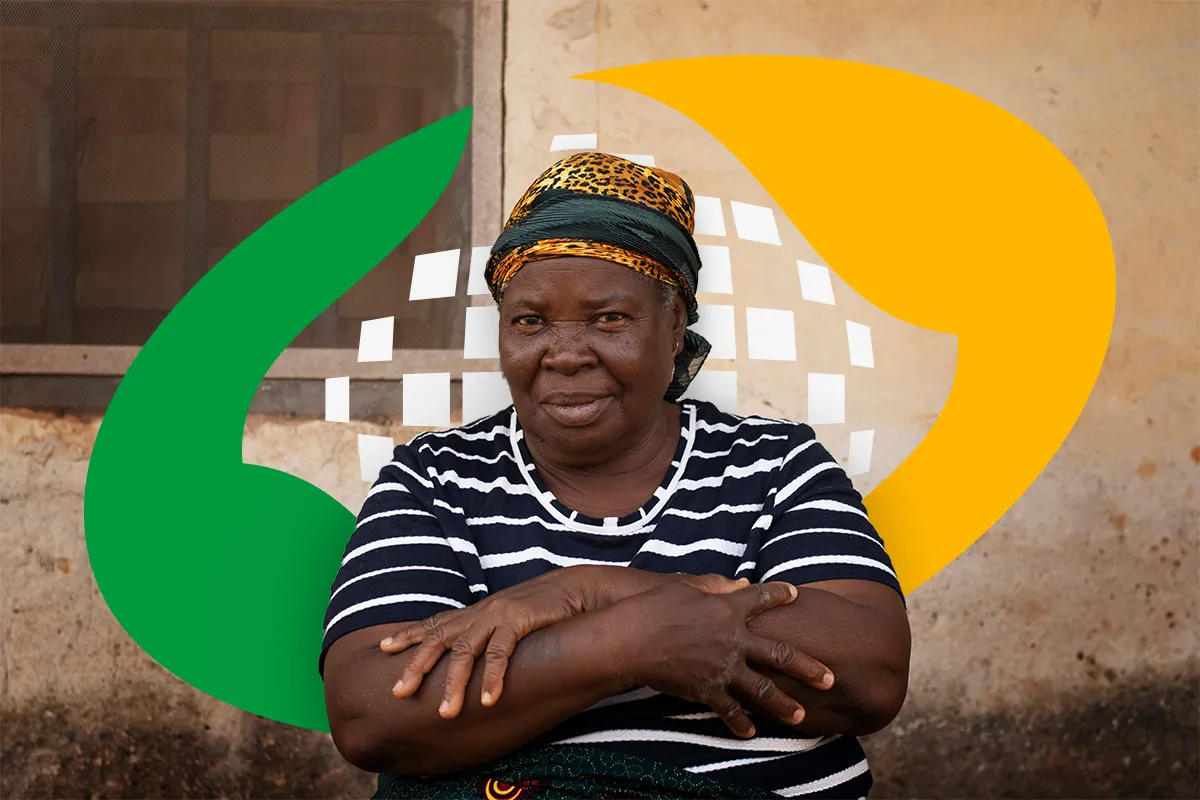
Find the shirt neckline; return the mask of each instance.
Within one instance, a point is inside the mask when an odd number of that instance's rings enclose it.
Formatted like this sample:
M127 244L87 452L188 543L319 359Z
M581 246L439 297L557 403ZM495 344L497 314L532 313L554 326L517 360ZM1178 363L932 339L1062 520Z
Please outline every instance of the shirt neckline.
M696 407L692 402L683 401L681 411L681 430L673 460L663 480L650 498L638 509L622 517L597 518L582 513L568 507L556 498L539 475L525 441L524 431L518 420L515 408L510 412L509 435L511 451L524 480L534 496L556 521L572 530L601 535L626 535L638 532L651 523L669 502L685 470L693 448L696 426Z

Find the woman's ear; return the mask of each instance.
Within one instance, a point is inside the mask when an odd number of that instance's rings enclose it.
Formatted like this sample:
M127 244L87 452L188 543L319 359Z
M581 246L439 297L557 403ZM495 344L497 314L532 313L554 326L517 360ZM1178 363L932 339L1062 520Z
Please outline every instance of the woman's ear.
M684 338L687 326L687 309L686 304L681 295L676 294L673 310L673 328L674 354L679 355L682 351L684 344Z

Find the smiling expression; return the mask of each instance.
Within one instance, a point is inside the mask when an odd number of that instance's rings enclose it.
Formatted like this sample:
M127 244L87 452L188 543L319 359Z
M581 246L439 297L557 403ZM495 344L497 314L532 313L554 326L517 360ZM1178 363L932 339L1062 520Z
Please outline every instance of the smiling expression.
M519 418L528 435L562 458L579 463L604 457L637 439L665 405L664 394L673 375L673 359L681 347L687 312L679 299L668 310L654 281L622 265L592 258L561 257L533 262L523 266L506 287L500 311L499 349L501 362Z

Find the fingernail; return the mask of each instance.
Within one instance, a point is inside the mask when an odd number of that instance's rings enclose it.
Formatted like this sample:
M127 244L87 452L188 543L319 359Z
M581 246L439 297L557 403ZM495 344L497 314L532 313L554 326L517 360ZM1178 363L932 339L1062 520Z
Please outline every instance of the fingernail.
M822 680L822 685L824 688L828 688L832 686L834 682L834 677L832 673L826 673Z
M482 695L481 701L484 706L488 706L492 705L492 696L490 692L485 691Z
M751 738L755 736L756 732L756 729L752 726L748 729L747 738Z
M790 595L793 600L797 598L798 594L798 589L793 585L789 587Z
M384 647L391 645L393 641L392 637L389 637L382 640L380 644Z
M804 718L805 714L804 710L800 707L793 715L792 720L791 720L793 724L799 724Z
M448 700L443 700L439 708L439 714L443 716L448 712L450 708L450 704Z
M396 683L392 690L393 694L398 694L402 689L404 685L404 681L402 680Z

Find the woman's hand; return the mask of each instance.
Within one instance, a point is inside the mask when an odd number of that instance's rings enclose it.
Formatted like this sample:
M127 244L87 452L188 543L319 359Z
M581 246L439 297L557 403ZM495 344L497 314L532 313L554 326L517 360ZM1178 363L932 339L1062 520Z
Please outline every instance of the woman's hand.
M747 580L733 581L718 575L654 575L650 578L633 575L640 572L621 567L583 566L557 569L490 596L466 608L442 612L420 622L406 623L379 644L383 652L399 653L416 644L421 644L392 691L398 699L413 695L447 650L452 651L439 713L445 718L455 718L462 708L464 692L477 659L485 654L481 703L489 707L499 699L508 662L517 643L526 635L572 616L612 604L615 583L651 580L655 586L673 582L703 593L728 593L748 584ZM627 586L630 594L645 586Z
M799 594L794 586L784 583L761 584L723 595L707 594L677 581L624 601L630 626L637 626L644 634L638 637L640 654L635 671L636 682L679 698L706 704L715 711L738 737L754 736L754 725L739 701L753 703L791 726L801 723L805 713L800 704L780 690L773 680L751 668L751 664L777 669L823 691L833 685L833 673L824 665L786 643L757 636L748 629L746 621L771 608L791 603Z

